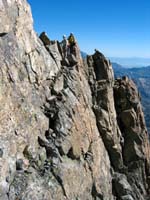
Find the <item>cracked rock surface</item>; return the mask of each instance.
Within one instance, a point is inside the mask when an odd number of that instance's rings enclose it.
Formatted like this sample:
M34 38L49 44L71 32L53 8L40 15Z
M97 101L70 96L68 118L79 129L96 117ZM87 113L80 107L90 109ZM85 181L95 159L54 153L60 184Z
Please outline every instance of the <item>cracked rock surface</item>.
M94 55L88 57L83 62L78 45L76 48L76 61L73 66L66 66L62 56L62 52L58 41L50 41L46 46L33 30L33 22L29 5L25 0L0 0L0 118L0 200L116 200L142 200L149 199L150 187L150 168L149 164L150 158L150 151L148 137L138 92L133 82L127 78L115 80L111 64L100 52L96 51Z

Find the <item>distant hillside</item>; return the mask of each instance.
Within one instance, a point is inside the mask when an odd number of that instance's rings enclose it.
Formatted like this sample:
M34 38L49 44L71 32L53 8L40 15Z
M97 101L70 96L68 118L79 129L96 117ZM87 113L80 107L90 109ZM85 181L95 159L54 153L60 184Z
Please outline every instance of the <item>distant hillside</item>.
M81 55L83 59L86 58L87 55L88 54L82 51L80 51Z
M146 58L134 57L128 57L130 58L124 57L110 57L108 58L112 61L111 62L115 63L119 63L121 65L125 68L140 67L141 69L141 66L149 66L150 64L150 58Z
M137 68L125 68L117 63L112 63L113 68L115 73L115 77L121 77L126 75L132 79L133 79L137 86L140 92L143 106L144 114L145 114L145 118L149 133L150 131L150 66Z

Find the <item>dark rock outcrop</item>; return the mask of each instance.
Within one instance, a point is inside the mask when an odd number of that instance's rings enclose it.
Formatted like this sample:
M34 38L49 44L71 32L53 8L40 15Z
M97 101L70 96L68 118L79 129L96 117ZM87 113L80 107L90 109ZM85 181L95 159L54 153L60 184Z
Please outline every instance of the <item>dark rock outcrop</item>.
M150 135L150 101L149 103L150 95L150 66L146 67L132 68L125 68L120 65L119 65L116 63L112 63L112 64L116 78L117 77L127 76L134 80L134 83L135 81L137 87L140 92L143 109L145 117L146 124L147 126L148 132Z
M0 200L14 200L18 199L27 200L67 200L128 200L141 200L148 199L149 191L149 146L147 134L139 97L137 90L133 82L127 79L119 80L114 81L113 71L110 62L97 50L93 56L88 56L87 60L83 63L78 46L76 46L76 53L75 57L77 62L70 66L66 66L62 56L61 47L59 41L51 41L44 43L37 36L33 30L32 23L32 19L29 6L25 0L7 0L0 2L0 23L1 27L0 42L0 120L1 124L0 129Z

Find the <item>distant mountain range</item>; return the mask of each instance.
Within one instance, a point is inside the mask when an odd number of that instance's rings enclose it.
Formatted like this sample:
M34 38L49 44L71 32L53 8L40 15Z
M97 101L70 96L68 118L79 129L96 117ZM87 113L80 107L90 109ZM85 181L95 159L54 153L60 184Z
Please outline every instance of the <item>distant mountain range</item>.
M145 118L149 133L150 133L150 66L145 67L133 68L125 68L121 65L117 63L113 63L112 61L112 64L114 71L116 79L118 77L127 76L132 79L136 84L140 92L142 101L143 108L145 116Z
M81 55L83 59L86 58L86 57L88 54L82 51L80 51Z
M134 57L128 57L130 58L124 57L109 57L109 58L111 61L112 62L118 63L124 67L127 68L139 67L148 66L150 65L150 58L146 58Z
M146 66L150 66L150 58L134 57L108 57L109 60L112 60L110 61L117 64L118 63L125 68L134 68L141 67L139 68ZM88 54L86 52L81 51L81 55L84 59Z

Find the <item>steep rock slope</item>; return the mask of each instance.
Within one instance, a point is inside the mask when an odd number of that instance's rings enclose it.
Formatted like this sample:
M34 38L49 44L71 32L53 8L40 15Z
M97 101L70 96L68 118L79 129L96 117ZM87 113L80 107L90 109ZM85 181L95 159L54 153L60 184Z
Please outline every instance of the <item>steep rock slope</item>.
M149 168L149 147L147 135L137 90L129 80L119 80L114 84L114 79L111 65L103 55L97 51L93 56L89 56L84 64L81 58L78 47L76 56L78 63L72 67L66 67L63 62L62 53L58 42L56 41L45 47L33 30L32 23L32 19L29 6L25 0L0 0L0 23L1 27L0 34L0 141L0 200L15 200L17 199L28 200L36 199L41 200L95 200L102 200L127 199L134 200L138 199L143 200L148 198ZM131 152L128 151L130 147Z

